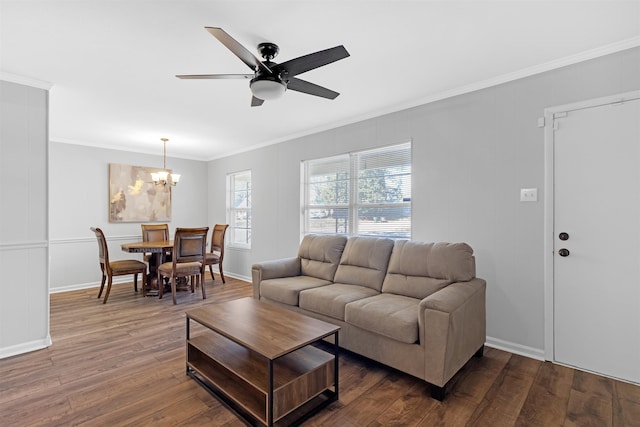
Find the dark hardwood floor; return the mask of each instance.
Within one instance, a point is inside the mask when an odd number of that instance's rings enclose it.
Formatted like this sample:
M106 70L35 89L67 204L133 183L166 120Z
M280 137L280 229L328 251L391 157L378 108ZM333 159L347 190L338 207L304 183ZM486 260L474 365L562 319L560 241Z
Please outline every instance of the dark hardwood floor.
M134 293L132 284L114 285L106 306L97 299L97 288L51 295L51 334L54 344L47 349L0 360L0 426L70 426L74 425L107 426L244 426L233 414L185 374L185 311L202 305L251 295L251 284L229 278L224 286L219 280L206 282L208 300L202 301L200 293L178 292L178 305L173 306L170 296L160 300ZM422 381L350 353L342 353L340 368L340 400L306 422L304 426L562 426L640 426L640 387L486 347L484 358L473 358L454 379L444 403L431 399L428 388Z

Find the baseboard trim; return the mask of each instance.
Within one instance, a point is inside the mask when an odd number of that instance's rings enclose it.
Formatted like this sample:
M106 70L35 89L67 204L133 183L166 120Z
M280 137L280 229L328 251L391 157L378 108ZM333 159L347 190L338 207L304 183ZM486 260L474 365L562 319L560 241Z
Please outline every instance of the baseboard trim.
M485 345L489 347L509 352L515 354L543 361L546 360L544 356L544 349L540 349L522 345L507 341L491 337L487 337Z
M251 277L239 275L237 274L225 272L225 276L244 281L248 282L252 282L252 281ZM214 268L214 274L217 274L215 267Z
M544 350L515 343L487 336L485 346L489 347L542 361L546 360ZM55 288L50 290L50 294L66 292L85 289L96 288L100 286L99 282L78 284ZM232 273L226 272L225 276L248 282L253 281L250 277ZM117 280L114 279L113 284L131 283L131 279L124 278ZM0 350L0 358L2 358L2 350ZM213 274L219 274L215 270Z
M0 348L0 359L1 359L42 349L50 346L52 342L50 335L47 335L46 338L40 340L36 340L7 347Z
M97 288L100 286L100 282L92 282L88 283L83 283L64 286L53 288L50 289L49 293L52 294L67 292L86 289ZM114 278L112 284L115 285L125 283L131 283L132 281L130 276L123 276L119 278ZM251 282L252 279L249 277L225 272L225 276L244 281ZM214 267L214 274L219 274L215 269Z
M52 294L93 288L97 288L100 286L100 282L91 282L89 283L83 283L53 288L50 289L48 293ZM114 278L111 285L115 285L125 283L132 283L131 276L123 276L120 278Z

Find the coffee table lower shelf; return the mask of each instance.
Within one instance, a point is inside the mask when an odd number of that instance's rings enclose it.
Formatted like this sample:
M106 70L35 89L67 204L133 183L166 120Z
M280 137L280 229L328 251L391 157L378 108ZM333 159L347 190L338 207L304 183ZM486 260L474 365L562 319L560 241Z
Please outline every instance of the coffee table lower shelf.
M336 342L334 355L312 345L308 345L273 360L268 359L253 351L207 328L196 336L187 338L187 356L186 373L251 425L287 425L300 422L338 399L337 340L337 331L334 338Z

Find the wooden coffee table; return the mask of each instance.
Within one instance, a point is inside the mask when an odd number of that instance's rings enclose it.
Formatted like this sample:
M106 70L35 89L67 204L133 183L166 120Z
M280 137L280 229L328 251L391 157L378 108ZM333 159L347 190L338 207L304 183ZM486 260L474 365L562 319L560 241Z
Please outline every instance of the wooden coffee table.
M339 327L277 306L250 298L236 300L209 305L186 312L187 374L217 397L247 421L253 424L268 425L298 423L339 398L338 375L338 335ZM334 340L332 353L311 345L332 335Z

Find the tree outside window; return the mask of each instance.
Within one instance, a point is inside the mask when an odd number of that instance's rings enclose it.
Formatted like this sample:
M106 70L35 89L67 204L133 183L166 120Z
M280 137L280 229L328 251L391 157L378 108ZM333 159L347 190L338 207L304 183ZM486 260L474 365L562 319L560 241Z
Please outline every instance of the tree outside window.
M303 185L303 233L384 236L394 238L410 238L411 232L411 143L397 145L322 159L309 160L303 163L304 180Z

